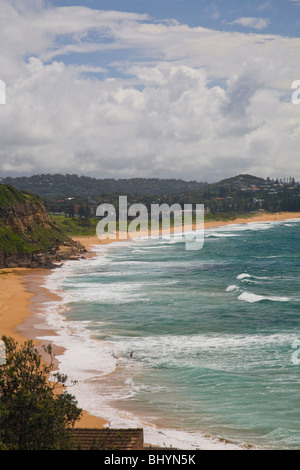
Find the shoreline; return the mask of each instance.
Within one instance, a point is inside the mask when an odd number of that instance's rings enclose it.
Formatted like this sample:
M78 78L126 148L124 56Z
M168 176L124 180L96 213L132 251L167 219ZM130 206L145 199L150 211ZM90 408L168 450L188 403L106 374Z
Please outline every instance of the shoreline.
M42 348L43 344L48 345L50 341L42 341L42 336L56 336L56 331L43 328L43 320L42 315L45 308L45 303L61 299L55 294L51 292L43 286L43 279L50 274L53 270L43 269L17 268L0 269L1 288L0 295L0 313L1 337L4 335L12 337L19 345L31 339L46 363L47 357ZM82 417L75 423L75 427L92 428L103 428L108 423L104 419L91 415L82 409ZM52 343L52 348L54 356L58 355L63 353L64 349ZM54 364L55 369L59 364L55 357Z
M49 269L11 268L0 269L1 288L0 297L0 313L1 335L11 336L19 343L31 339L38 348L43 344L41 337L50 335L55 337L55 331L42 328L43 318L40 316L45 309L45 303L61 299L56 295L43 286L45 277L53 271ZM243 217L227 221L211 221L205 223L205 229L211 229L234 224L244 224L260 222L265 222L282 221L300 218L300 213L290 213L282 212L273 214L264 213L246 218ZM118 242L118 238L115 240L108 239L99 241L97 236L71 237L76 241L82 242L88 252L83 255L87 258L96 256L91 250L94 245L105 245L109 243ZM108 424L106 420L90 414L83 410L82 418L75 425L75 427L96 428L94 427L102 428ZM62 352L63 348L53 345L53 351L55 355ZM140 236L149 235L142 232Z
M277 213L263 213L252 215L248 217L238 217L238 218L225 221L209 221L204 223L204 229L208 230L234 224L261 223L267 222L282 221L300 218L300 212L279 212ZM92 246L99 245L104 245L116 242L127 241L123 239L118 239L118 232L115 239L108 238L99 240L98 236L72 236L73 240L80 242L85 247L87 251L84 256L93 258L94 254L91 250ZM150 231L146 232L139 232L138 236L134 238L136 239L150 236ZM181 226L171 228L169 233L181 232L182 230ZM190 230L195 230L195 225L187 227ZM154 235L161 235L161 230ZM130 236L127 236L127 240L130 240Z

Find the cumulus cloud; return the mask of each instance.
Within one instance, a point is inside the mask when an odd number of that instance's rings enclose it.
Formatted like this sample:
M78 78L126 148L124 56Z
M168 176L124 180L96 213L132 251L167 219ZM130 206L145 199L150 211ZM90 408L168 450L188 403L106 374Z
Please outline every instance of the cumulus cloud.
M234 25L240 25L249 28L260 30L267 28L270 23L271 22L267 19L259 17L240 17L229 23L229 24Z
M75 173L104 177L156 176L203 180L214 180L241 172L247 172L265 176L300 176L298 157L300 122L300 108L282 99L282 95L289 93L292 81L300 77L300 68L298 59L299 39L215 31L202 28L192 28L174 21L156 22L146 15L95 10L84 7L52 7L41 1L31 1L29 9L22 9L23 2L2 0L7 22L0 16L1 52L1 78L7 83L7 104L0 107L0 170L1 174ZM80 53L81 61L71 60L73 52ZM89 59L91 52L99 54L92 64ZM108 54L113 54L114 60L103 62Z

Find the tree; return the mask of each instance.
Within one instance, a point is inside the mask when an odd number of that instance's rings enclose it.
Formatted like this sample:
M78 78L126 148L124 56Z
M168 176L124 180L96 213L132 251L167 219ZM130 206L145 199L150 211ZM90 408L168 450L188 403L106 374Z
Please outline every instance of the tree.
M0 365L0 449L19 450L49 450L70 449L72 444L68 430L79 419L82 410L77 407L77 403L73 396L63 390L63 386L66 382L68 376L57 373L52 375L50 383L49 377L52 370L54 358L51 345L43 348L50 357L50 363L46 364L31 341L27 341L21 347L11 338L4 336L2 338L5 345L6 353L6 359L4 364Z
M78 214L81 218L82 217L88 218L90 215L89 207L86 205L80 205L78 210Z

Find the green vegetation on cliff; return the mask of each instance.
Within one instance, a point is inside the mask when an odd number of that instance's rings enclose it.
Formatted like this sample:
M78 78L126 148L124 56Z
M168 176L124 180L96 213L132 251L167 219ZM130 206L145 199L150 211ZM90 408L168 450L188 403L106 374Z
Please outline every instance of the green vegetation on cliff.
M12 207L14 204L19 203L24 204L29 200L37 200L40 198L36 195L32 195L23 193L18 190L12 186L8 185L5 185L1 184L0 187L0 212L2 208L4 209L8 207Z
M21 192L11 186L0 184L0 267L15 266L28 266L35 265L50 264L51 257L54 257L60 246L69 247L74 251L75 247L74 242L56 224L46 211L43 201L39 196L32 194Z
M35 195L22 193L11 186L0 185L0 251L7 255L19 253L30 253L42 250L48 250L59 242L63 243L66 239L66 235L60 230L48 215L44 207L41 199Z
M48 228L36 226L31 232L30 228L21 234L15 233L9 228L0 223L0 251L2 251L6 254L27 253L32 253L38 251L48 250L52 248L54 244L60 243L64 243L66 239L66 235L57 228Z

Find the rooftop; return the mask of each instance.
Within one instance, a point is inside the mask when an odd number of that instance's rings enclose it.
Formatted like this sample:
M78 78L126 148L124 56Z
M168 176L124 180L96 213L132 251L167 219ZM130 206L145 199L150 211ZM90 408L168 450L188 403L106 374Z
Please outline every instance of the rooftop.
M74 428L69 430L69 431L73 438L74 442L73 446L75 450L143 450L143 429L113 429L83 428Z

